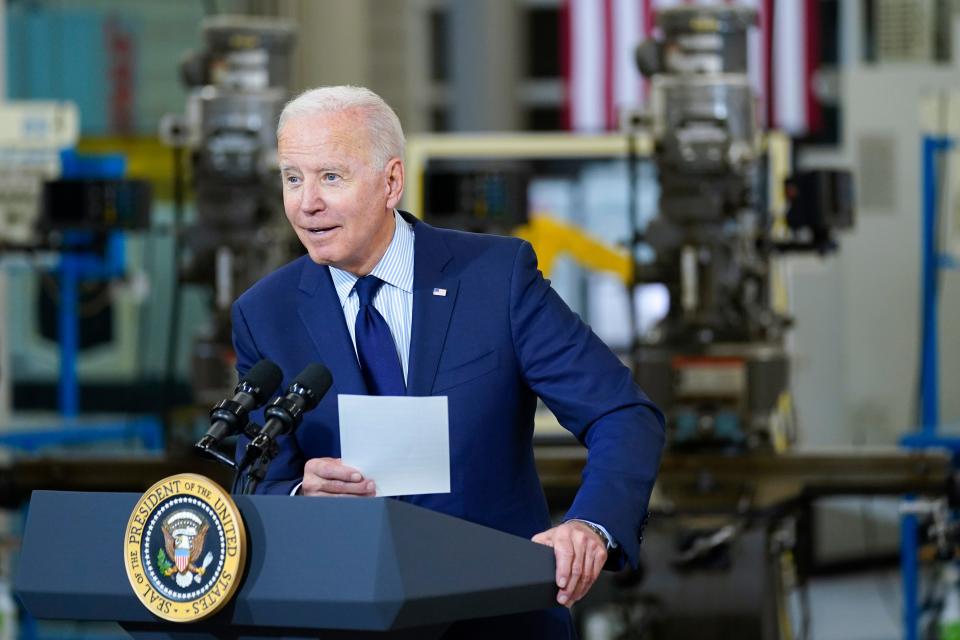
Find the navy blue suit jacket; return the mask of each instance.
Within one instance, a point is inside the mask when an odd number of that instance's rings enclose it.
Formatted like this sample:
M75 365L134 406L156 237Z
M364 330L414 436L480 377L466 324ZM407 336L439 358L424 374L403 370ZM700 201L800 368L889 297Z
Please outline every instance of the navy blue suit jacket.
M604 525L618 543L622 559L636 566L642 527L664 440L663 415L636 386L629 371L558 296L538 271L535 255L529 243L516 239L438 229L404 214L414 224L415 255L412 333L407 387L409 396L448 396L451 473L451 493L404 497L405 501L528 538L550 527L551 521L535 466L532 446L533 420L538 396L589 451L581 487L565 518L581 518ZM241 376L262 357L275 361L286 373L285 385L310 362L321 361L333 372L333 387L293 436L283 436L280 450L259 490L268 493L289 493L301 479L306 459L340 455L337 395L367 393L339 300L327 267L315 264L305 255L259 281L236 301L232 309L237 368ZM435 288L446 289L446 296L432 295Z

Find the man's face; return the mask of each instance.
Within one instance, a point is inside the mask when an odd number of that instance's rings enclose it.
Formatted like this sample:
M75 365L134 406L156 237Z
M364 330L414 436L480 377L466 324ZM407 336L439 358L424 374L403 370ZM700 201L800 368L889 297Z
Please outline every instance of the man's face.
M281 172L285 213L312 260L318 264L331 265L361 276L368 274L384 254L394 232L393 208L398 204L403 184L403 168L400 159L393 159L382 170L374 164L363 115L354 111L297 117L285 122L278 139L278 156Z

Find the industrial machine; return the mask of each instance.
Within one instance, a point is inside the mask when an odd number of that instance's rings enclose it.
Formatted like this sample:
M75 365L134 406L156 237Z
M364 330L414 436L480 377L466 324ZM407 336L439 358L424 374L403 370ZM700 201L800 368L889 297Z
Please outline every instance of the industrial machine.
M58 177L60 173L60 150L75 146L79 132L79 116L75 104L67 102L21 102L0 103L0 243L4 248L30 246L36 242L36 229L40 211L40 196L45 180ZM9 320L4 316L0 321L0 419L6 419L10 413L12 393L11 378L11 358ZM6 270L0 268L0 305L6 307L9 285Z
M772 302L771 259L781 251L832 251L832 230L852 226L852 193L849 173L815 172L793 176L786 187L790 210L779 221L770 201L767 177L767 146L757 127L756 100L747 70L747 32L757 19L755 9L726 5L679 7L658 12L657 21L664 39L644 41L636 50L637 66L651 81L653 155L660 187L658 214L634 240L653 248L654 258L636 269L637 282L665 282L670 300L668 315L638 347L635 370L638 382L667 413L672 447L785 448L792 440L788 406L789 363L783 340L791 319Z
M0 103L0 200L0 242L8 246L33 245L37 240L37 224L44 181L58 177L61 171L60 151L75 146L79 133L79 115L75 104L68 102L36 101L20 101Z
M258 279L290 259L297 247L283 217L276 154L275 124L288 95L290 59L295 40L295 25L285 20L262 17L219 15L206 19L201 27L205 46L201 51L189 54L181 64L182 79L190 90L185 117L168 116L161 124L161 137L176 149L188 148L197 219L182 236L184 250L179 275L183 282L214 284L212 323L195 337L192 368L195 399L202 404L211 404L226 394L233 376L229 308L235 298ZM178 180L184 173L178 164Z
M769 170L778 159L775 137L761 135L755 110L756 98L748 72L748 32L758 19L755 9L730 5L676 7L656 13L662 39L645 41L636 48L636 65L651 82L650 134L660 190L656 216L633 240L652 249L653 256L636 267L636 282L663 282L669 293L669 308L663 320L637 344L634 363L637 380L667 414L669 446L699 468L692 483L662 481L658 487L671 515L650 529L644 563L649 573L638 591L651 600L646 613L650 637L692 637L698 627L711 628L700 637L788 638L794 635L787 599L809 568L809 552L797 543L798 533L810 527L810 511L801 507L803 492L779 496L764 507L764 494L783 480L788 459L784 454L796 440L789 381L790 363L784 340L792 322L785 306L776 300L778 254L808 250L822 254L835 250L833 232L853 226L852 180L848 173L819 171L783 176ZM709 472L731 452L744 468L766 461L782 468L778 475L728 485ZM809 630L803 623L799 635L806 636Z

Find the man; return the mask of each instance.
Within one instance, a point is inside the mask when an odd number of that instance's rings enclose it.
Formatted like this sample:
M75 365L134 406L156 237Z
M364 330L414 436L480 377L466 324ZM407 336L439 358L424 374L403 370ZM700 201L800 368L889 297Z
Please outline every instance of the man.
M409 502L532 539L555 549L559 603L568 607L585 595L604 565L636 564L643 524L663 442L663 416L634 384L630 373L577 316L569 310L539 273L531 246L521 240L436 229L396 209L404 187L403 133L396 115L376 94L357 87L326 87L306 92L285 106L278 125L278 151L286 215L308 253L263 279L241 296L233 306L234 339L240 375L261 358L270 358L291 375L313 361L323 361L333 373L334 386L294 435L285 438L260 491L321 496L376 496L376 480L340 463L336 394L437 395L448 396L451 464L451 493L402 497ZM565 427L590 449L579 494L561 524L552 527L533 459L532 435L537 396L543 399ZM573 637L569 614L561 609L483 622L484 635L501 628L527 637Z

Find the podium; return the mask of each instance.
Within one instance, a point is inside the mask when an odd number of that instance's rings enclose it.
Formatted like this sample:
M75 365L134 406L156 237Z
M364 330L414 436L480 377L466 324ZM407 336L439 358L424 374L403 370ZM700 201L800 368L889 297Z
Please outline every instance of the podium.
M133 638L194 640L232 638L438 638L451 622L556 607L554 550L525 539L389 498L293 498L282 496L234 496L247 530L247 564L236 597L215 615L196 623L171 623L154 616L135 596L123 566L124 529L139 494L36 491L32 495L14 589L25 607L37 619L117 621Z

